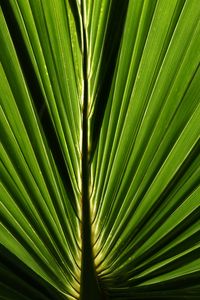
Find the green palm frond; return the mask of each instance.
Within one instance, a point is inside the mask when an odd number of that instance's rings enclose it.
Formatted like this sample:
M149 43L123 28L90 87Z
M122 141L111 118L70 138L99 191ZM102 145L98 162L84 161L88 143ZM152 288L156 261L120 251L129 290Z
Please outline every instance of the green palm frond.
M200 6L198 0L133 0L129 1L55 0L3 0L0 13L0 134L2 142L0 146L0 299L15 300L80 299L84 300L115 299L196 299L200 296L200 66Z

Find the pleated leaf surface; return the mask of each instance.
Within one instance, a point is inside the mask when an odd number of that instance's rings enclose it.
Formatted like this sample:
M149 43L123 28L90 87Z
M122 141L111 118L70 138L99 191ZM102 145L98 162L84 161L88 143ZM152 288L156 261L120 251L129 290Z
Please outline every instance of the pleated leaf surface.
M0 134L2 142L0 146L0 299L8 300L19 299L27 300L68 299L96 300L88 291L88 297L82 293L84 282L82 264L85 258L83 249L92 247L94 274L101 293L101 299L198 299L200 295L200 4L198 0L133 0L129 1L57 0L3 0L0 12ZM88 203L90 211L91 246L84 243L84 182L87 182ZM83 149L87 150L86 157Z

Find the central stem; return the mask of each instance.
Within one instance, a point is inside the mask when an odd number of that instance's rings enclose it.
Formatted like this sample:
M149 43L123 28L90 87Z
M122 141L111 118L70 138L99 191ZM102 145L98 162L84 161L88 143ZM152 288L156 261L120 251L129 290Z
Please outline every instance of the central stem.
M88 95L89 97L88 88L88 58L87 39L86 30L84 22L85 13L82 0L81 15L82 13L82 28L83 50L83 76L84 80L83 95L83 105L82 128L82 256L81 279L81 283L80 300L97 300L102 299L96 275L94 266L94 262L91 239L91 227L90 208L89 185L89 180L90 172L89 168L88 145Z

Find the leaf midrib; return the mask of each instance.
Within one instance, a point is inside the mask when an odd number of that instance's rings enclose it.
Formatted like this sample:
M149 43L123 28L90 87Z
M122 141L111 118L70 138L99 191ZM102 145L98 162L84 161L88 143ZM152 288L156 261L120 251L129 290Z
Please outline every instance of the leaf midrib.
M88 55L87 34L87 30L84 22L86 14L84 5L82 0L81 5L81 16L82 48L83 58L82 62L83 82L83 100L82 123L82 154L81 167L82 175L81 173L82 187L82 197L81 201L82 209L82 224L81 228L82 248L81 271L80 300L86 300L101 299L101 295L97 278L94 265L94 259L92 247L91 234L91 227L90 206L89 185L90 169L89 165L88 130L88 105L89 101L88 82Z

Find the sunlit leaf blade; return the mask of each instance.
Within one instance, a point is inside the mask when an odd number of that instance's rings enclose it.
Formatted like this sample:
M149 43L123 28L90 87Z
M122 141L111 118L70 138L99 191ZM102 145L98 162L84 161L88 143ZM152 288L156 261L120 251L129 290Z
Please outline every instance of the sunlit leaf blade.
M70 5L67 1L36 1L20 1L10 1L13 11L16 17L35 71L38 80L43 93L48 111L53 120L69 173L74 191L78 198L80 191L80 155L81 134L82 86L82 64L81 51L75 25Z
M155 1L130 1L122 41L111 89L103 121L99 140L92 167L94 182L92 188L94 242L97 270L104 283L116 297L120 295L134 297L135 287L143 287L176 278L177 279L195 273L199 279L200 264L199 260L200 204L199 200L200 164L200 87L200 71L199 67L200 57L199 47L200 43L200 11L197 1L168 1L158 1L155 6ZM132 18L134 12L138 11L138 17ZM131 31L135 28L135 34Z
M88 300L119 299L198 299L200 294L200 10L199 0L133 0L129 1L57 0L4 0L0 14L0 134L1 139L0 152L0 299L42 299L75 299ZM88 211L83 209L88 205Z
M75 199L70 199L71 194L65 189L57 168L41 127L39 119L28 90L2 14L1 12L1 38L6 49L1 48L1 78L0 82L1 96L1 136L2 140L1 151L1 173L2 177L0 214L1 218L0 230L1 243L25 263L29 267L63 293L76 297L79 291L80 253L80 233L78 216L80 214L72 203Z

